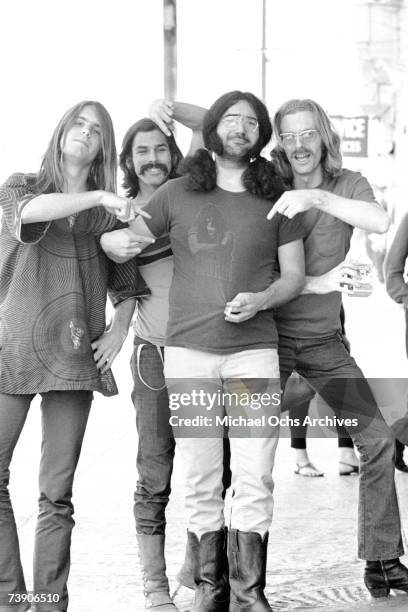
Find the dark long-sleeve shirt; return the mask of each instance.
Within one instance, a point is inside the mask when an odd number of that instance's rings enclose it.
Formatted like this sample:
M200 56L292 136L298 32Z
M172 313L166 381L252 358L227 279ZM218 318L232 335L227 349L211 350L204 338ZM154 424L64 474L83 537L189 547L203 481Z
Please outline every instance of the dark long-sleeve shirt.
M391 298L397 302L408 306L408 284L405 279L406 277L405 273L406 263L408 256L408 212L403 218L397 230L396 234L385 261L386 289Z

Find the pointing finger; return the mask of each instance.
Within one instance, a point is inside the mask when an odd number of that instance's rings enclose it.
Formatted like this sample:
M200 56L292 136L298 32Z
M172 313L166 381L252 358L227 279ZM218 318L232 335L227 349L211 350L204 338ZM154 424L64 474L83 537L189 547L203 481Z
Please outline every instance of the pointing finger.
M276 205L274 205L267 215L267 220L271 220L278 211L278 206Z
M136 206L134 211L136 216L139 215L147 219L151 219L151 215L146 211L145 211L141 208L136 208Z

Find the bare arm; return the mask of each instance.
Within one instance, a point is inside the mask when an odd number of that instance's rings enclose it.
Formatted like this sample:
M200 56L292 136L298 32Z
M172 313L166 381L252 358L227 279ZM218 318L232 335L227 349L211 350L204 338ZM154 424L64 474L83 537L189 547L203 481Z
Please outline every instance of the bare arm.
M158 99L153 101L149 108L149 115L151 118L166 135L170 135L174 128L174 121L177 121L194 132L201 132L204 118L207 111L206 109L192 104L175 101L171 101L163 99Z
M202 130L203 122L207 109L196 105L175 101L173 103L173 118L180 123L194 132Z
M201 129L200 131L193 131L188 152L187 153L188 156L193 156L196 151L201 148L204 148L204 142L203 137Z
M226 304L225 315L225 320L230 322L237 323L250 319L259 311L280 306L297 296L301 291L304 285L305 279L304 254L303 240L296 240L279 247L278 254L281 276L276 280L265 290L257 293L240 293L231 301Z
M124 228L103 234L100 241L101 247L109 258L118 263L124 263L139 253L150 244L155 243L155 237L147 226L142 217L139 216L129 223L129 228Z
M206 109L195 105L176 101L170 101L162 99L157 99L151 105L149 109L149 114L152 119L168 137L174 129L174 120L192 130L192 137L189 148L188 155L194 154L196 150L204 146L202 132L203 119L207 111Z
M359 287L361 283L358 279L359 277L358 270L353 263L349 262L343 261L328 272L319 276L306 276L306 282L301 294L326 294L332 292L341 292L350 295L354 293L355 289Z
M22 215L22 223L30 223L53 220L66 217L73 214L101 205L101 191L90 191L79 193L60 193L42 194L32 199L24 208Z
M100 241L101 247L109 258L117 263L123 263L137 255L150 244L156 242L153 238L146 236L136 234L129 228L123 228L121 229L115 230L102 234Z
M390 221L387 212L375 201L369 202L361 200L350 199L319 189L316 198L317 199L316 208L328 213L353 226L371 232L384 233L388 230Z
M276 212L283 214L289 218L293 218L297 214L308 210L314 207L335 217L353 226L370 232L381 233L385 233L388 229L390 221L387 212L375 201L367 201L343 197L321 189L295 189L290 191L286 191L275 204L266 218L271 219Z
M136 299L129 299L120 303L115 309L114 316L111 325L108 330L103 333L99 338L92 343L92 348L94 351L94 359L98 368L103 373L107 371L111 366L116 357L120 351L127 336L129 327L134 311L136 303Z
M203 122L207 109L191 104L174 101L173 106L173 115L174 119L186 127L192 130L192 134L189 148L187 155L193 155L199 148L203 148L204 144L202 132Z
M106 208L108 212L112 212L123 221L134 218L135 213L146 214L141 212L125 198L121 197L116 194L110 192L99 190L76 193L60 193L42 194L34 198L27 203L22 212L22 224L49 221L66 217L97 206L102 206Z
M279 247L278 251L278 255L281 277L270 285L266 292L266 299L265 308L277 307L291 300L301 292L305 282L305 269L303 240L297 240Z

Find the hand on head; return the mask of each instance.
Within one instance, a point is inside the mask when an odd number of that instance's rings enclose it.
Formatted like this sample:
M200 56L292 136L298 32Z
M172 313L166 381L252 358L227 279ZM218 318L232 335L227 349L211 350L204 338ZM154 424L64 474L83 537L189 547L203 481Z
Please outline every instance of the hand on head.
M172 102L168 100L162 99L157 99L152 102L149 108L149 116L158 126L162 130L166 136L170 136L174 129L173 112L174 111Z

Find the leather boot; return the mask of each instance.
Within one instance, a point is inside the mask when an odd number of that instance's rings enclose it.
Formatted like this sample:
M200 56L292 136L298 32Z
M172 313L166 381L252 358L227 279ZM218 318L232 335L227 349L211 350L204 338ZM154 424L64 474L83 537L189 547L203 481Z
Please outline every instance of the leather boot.
M202 535L200 539L192 532L188 532L188 545L192 554L193 564L193 572L196 588L193 612L228 612L229 608L229 596L228 573L227 550L226 538L227 530L223 528L217 531L207 532Z
M137 534L137 540L138 544L140 561L142 566L144 587L145 603L145 609L153 610L159 612L178 612L177 608L170 598L168 580L166 574L166 569L164 553L165 535L153 535Z
M230 573L231 600L229 612L272 612L264 593L266 574L268 532L263 538L256 532L247 532L231 529L229 533L228 546L228 558Z
M382 561L367 561L365 570L364 579L365 584L371 595L376 598L381 597L386 597L389 593L391 589L396 589L408 592L408 569L397 558L392 560Z
M193 558L189 537L187 539L184 562L177 575L176 578L179 583L185 587L194 590L196 585L195 584L193 572Z

